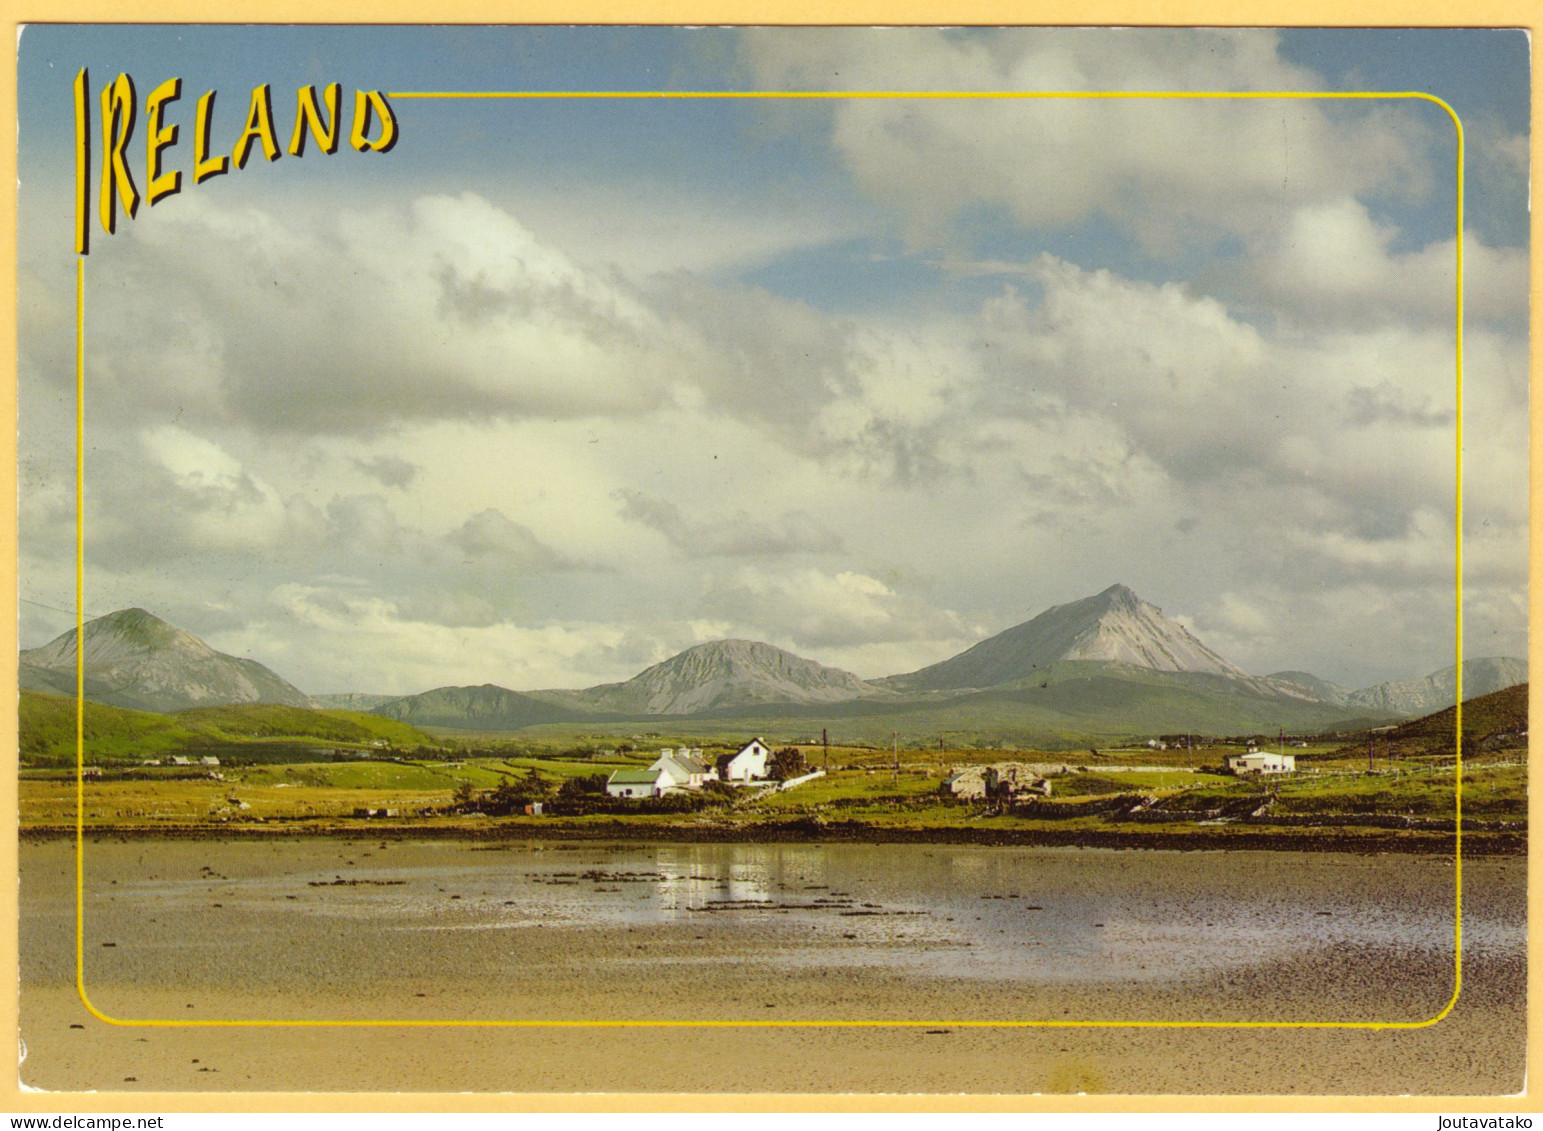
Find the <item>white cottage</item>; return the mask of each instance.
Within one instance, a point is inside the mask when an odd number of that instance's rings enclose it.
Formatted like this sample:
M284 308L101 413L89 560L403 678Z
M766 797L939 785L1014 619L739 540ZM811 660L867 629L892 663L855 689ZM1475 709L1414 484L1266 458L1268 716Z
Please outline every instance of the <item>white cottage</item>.
M725 781L734 781L745 782L763 780L767 777L766 766L772 752L762 739L756 737L746 744L736 753L719 759L718 766L719 776Z
M655 769L646 770L618 770L613 772L607 780L606 787L607 794L614 797L631 798L646 798L660 796L668 786L670 780L662 771Z
M678 751L664 750L650 767L649 771L658 771L670 780L667 788L700 789L706 780L717 778L717 770L709 766L698 757L700 751L688 752L685 747Z
M1289 773L1295 772L1295 759L1293 755L1278 754L1265 751L1252 751L1246 754L1229 757L1227 761L1229 768L1235 775Z

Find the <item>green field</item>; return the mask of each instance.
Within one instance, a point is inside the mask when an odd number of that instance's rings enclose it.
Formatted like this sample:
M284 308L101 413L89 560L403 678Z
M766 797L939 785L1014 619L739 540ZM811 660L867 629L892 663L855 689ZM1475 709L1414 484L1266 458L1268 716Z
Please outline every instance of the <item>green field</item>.
M1374 774L1283 783L1275 811L1283 813L1317 813L1326 812L1379 813L1450 817L1455 815L1455 773L1447 767L1424 767L1407 772ZM1526 766L1479 764L1466 767L1463 782L1463 812L1470 817L1524 817L1527 810Z
M1350 828L1366 818L1450 819L1456 812L1450 712L1378 732L1376 761L1367 762L1367 738L1290 743L1299 773L1238 779L1225 772L1226 759L1246 746L1197 736L1164 749L1156 740L1058 750L1019 746L998 733L984 750L968 728L913 744L897 740L894 731L871 742L797 743L808 767L829 772L791 790L719 788L637 803L607 797L603 781L613 770L651 764L662 746L699 745L708 761L738 748L753 731L681 725L528 729L517 736L425 731L382 717L355 712L254 705L197 709L166 716L87 704L85 714L88 775L83 786L85 822L94 827L185 829L281 824L314 829L391 822L407 828L478 827L536 830L627 823L682 832L710 825L721 833L753 835L755 827L938 830L1013 830L1052 825L1062 833L1123 827L1178 835L1199 821L1235 823L1259 810L1246 828L1295 830L1307 823ZM1463 813L1471 820L1526 821L1525 688L1465 703ZM22 827L70 827L76 818L75 703L70 698L27 692L21 696L20 802ZM1051 776L1049 797L964 801L940 791L955 768L1009 761L1065 764L1074 772ZM774 749L786 745L769 726L760 732ZM392 810L393 817L360 817L359 810ZM546 810L540 818L524 814L538 800Z
M209 767L134 767L86 779L83 789L87 824L155 827L258 822L332 823L353 820L357 809L394 809L399 821L432 825L492 819L478 815L501 790L548 801L589 798L604 811L534 819L513 815L502 821L582 824L597 819L744 827L803 818L871 824L876 827L1015 827L1024 819L1001 802L961 801L939 792L942 780L957 763L920 757L930 752L901 750L898 775L893 753L846 748L830 773L787 791L752 789L686 798L682 812L648 812L648 806L608 801L596 792L611 769L645 764L645 755L607 760L517 757L452 760L382 759ZM1113 772L1106 766L1052 778L1052 795L1034 802L1036 820L1066 814L1064 827L1092 826L1108 818L1083 813L1087 803L1126 805L1139 796L1153 800L1159 809L1247 811L1273 795L1272 816L1386 815L1449 818L1455 814L1452 767L1416 763L1371 774L1362 771L1310 772L1264 779L1164 770ZM1466 766L1463 813L1471 819L1526 819L1526 764L1483 762ZM22 826L68 826L75 820L76 784L71 770L35 768L20 773ZM1044 753L1023 752L1027 760L1050 760Z

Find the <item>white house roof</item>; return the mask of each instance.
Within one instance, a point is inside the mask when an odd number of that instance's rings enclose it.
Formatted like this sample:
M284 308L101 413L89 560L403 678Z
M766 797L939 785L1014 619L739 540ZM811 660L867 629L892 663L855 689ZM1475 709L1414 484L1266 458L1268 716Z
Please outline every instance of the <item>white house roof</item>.
M672 765L680 771L689 775L704 774L709 771L709 766L702 760L689 755L679 754L663 754L651 765L650 769L663 769L667 764Z

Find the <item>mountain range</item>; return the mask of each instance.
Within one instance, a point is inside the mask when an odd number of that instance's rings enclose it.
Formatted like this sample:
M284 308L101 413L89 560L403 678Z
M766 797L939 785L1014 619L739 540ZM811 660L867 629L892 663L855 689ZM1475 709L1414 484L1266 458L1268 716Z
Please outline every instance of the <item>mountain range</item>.
M1122 584L1098 594L1047 610L950 658L915 671L869 681L755 640L718 640L690 648L621 682L580 689L517 691L491 684L439 688L402 698L356 693L310 698L256 661L227 656L140 609L122 610L86 624L87 698L115 705L163 712L218 703L262 702L350 707L419 726L505 732L544 724L621 723L652 719L750 725L797 719L819 727L822 719L851 735L962 732L1062 745L1124 734L1197 732L1238 734L1270 730L1319 731L1436 711L1454 702L1455 667L1425 677L1352 690L1297 670L1251 676ZM75 636L72 630L44 647L22 652L22 687L72 694L74 690ZM1525 661L1502 658L1465 661L1464 698L1526 681Z
M1352 690L1300 672L1277 672L1271 679L1296 684L1324 701L1359 710L1381 711L1404 716L1424 715L1451 706L1456 701L1456 665L1422 678L1384 682L1364 689ZM1463 694L1465 699L1498 691L1524 682L1529 678L1526 661L1510 658L1498 657L1466 660L1463 665Z

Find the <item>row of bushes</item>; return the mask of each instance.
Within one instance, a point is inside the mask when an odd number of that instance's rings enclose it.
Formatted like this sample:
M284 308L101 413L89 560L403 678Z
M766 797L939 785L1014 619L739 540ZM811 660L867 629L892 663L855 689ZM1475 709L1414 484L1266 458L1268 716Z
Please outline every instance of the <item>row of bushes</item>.
M522 779L507 778L492 790L478 791L465 781L458 785L449 810L463 813L478 812L494 816L521 815L530 804L541 803L544 813L556 816L581 816L598 813L686 813L728 803L737 795L735 789L718 782L708 782L701 791L669 794L658 798L614 798L606 793L607 773L566 778L560 784L551 782L533 767Z

